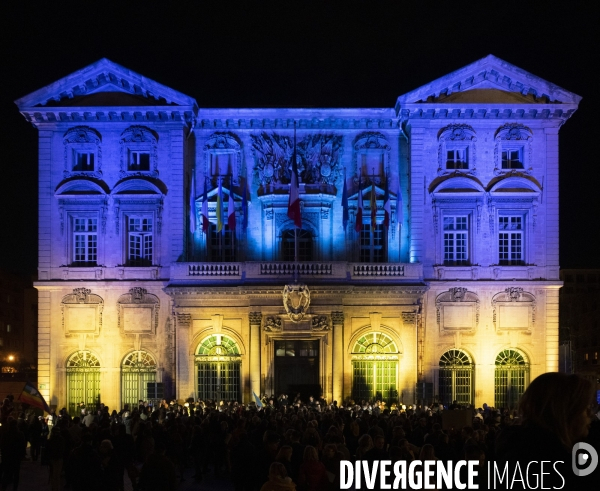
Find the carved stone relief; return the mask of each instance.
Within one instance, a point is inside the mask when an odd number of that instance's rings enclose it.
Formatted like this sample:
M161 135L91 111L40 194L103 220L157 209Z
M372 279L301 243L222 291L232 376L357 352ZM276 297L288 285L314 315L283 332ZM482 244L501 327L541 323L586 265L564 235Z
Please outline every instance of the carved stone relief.
M340 161L342 146L342 136L329 134L308 134L296 143L296 161L300 182L306 184L333 184L339 179L340 171ZM253 152L255 157L254 173L258 184L267 185L272 183L283 184L289 184L291 177L291 162L294 152L294 140L289 136L263 132L259 135L251 135Z
M61 304L62 321L63 327L67 336L77 334L98 335L102 324L102 315L104 303L103 299L98 295L92 294L90 289L84 288L75 288L72 293L63 297Z
M530 331L535 324L536 306L536 298L533 294L524 291L522 287L510 287L492 297L493 321L495 328L501 330L515 330Z
M310 305L310 291L306 284L295 283L286 285L282 293L284 307L290 319L294 322L298 322L302 320L304 316L308 313L308 309Z
M463 330L469 331L475 329L479 323L480 301L478 295L464 287L454 287L440 294L436 299L436 316L438 324L442 330L450 331Z
M118 313L118 326L122 334L156 334L156 330L158 325L158 321L160 302L157 296L148 293L146 289L140 287L136 287L129 290L129 293L121 295L117 301Z
M278 332L282 331L283 325L281 318L278 316L266 316L264 324L264 330L267 332Z
M326 315L315 315L312 319L312 325L311 327L313 331L319 331L330 330L331 328L330 318Z

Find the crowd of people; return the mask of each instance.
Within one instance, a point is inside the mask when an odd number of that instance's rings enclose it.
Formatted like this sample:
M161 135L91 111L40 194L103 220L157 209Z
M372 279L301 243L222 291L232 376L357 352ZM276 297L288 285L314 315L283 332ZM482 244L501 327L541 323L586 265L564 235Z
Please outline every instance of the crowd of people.
M591 408L591 384L577 376L546 374L533 381L521 400L520 411L485 407L474 410L465 425L451 427L445 413L455 410L470 411L455 404L452 409L414 405L386 405L379 402L340 405L312 398L305 402L280 396L252 405L193 401L183 404L164 401L154 407L145 402L116 411L102 405L96 408L83 408L77 416L69 415L66 409L43 417L29 411L8 410L14 403L7 398L0 409L2 427L0 439L2 490L18 488L20 462L24 457L48 466L52 491L59 491L65 486L73 491L122 491L127 478L138 491L175 490L184 478L184 470L192 468L200 490L203 478L210 473L230 479L236 491L329 491L340 488L340 461L415 460L477 460L484 477L486 461L561 459L570 467L570 452L574 444L587 438L597 449L600 438L600 421Z

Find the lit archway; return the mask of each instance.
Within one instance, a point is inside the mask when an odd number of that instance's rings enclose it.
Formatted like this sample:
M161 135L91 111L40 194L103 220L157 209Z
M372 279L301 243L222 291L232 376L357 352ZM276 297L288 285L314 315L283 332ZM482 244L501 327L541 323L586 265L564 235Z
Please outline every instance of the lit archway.
M512 349L505 349L498 354L495 363L495 407L500 408L516 408L519 399L529 384L530 372L530 365L525 355L519 351Z
M396 344L389 336L380 332L372 332L364 335L357 340L352 350L353 386L352 392L354 400L358 403L363 400L383 400L389 403L397 401L398 362L399 354Z
M450 349L441 356L439 362L439 395L440 401L445 405L449 405L455 400L461 404L471 404L473 400L473 364L470 358L464 351L457 349Z
M121 368L122 405L129 404L130 408L137 406L139 400L147 400L147 384L156 382L156 373L157 365L156 361L152 355L145 351L135 351L128 354L123 360Z
M91 408L95 409L96 405L100 403L100 362L94 354L87 350L82 350L76 352L69 357L66 364L67 392L67 409L71 415L79 415L78 406L82 401L87 409Z
M223 400L228 401L241 401L240 381L241 367L241 357L239 348L236 342L227 336L220 334L215 334L204 339L198 346L195 356L197 398L204 400L210 399L217 401Z

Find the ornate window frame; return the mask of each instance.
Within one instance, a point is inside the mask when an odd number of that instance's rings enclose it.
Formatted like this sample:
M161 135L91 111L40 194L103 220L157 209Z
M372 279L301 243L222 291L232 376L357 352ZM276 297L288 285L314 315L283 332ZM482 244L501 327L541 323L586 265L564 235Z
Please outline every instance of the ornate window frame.
M527 292L521 287L509 287L493 296L491 301L493 312L493 320L494 328L498 331L513 331L518 330L530 333L535 325L536 309L536 298L532 293Z
M220 174L213 174L211 167L212 155L227 154L232 155L231 170L232 185L239 186L242 176L242 147L238 137L235 134L227 132L226 133L218 132L211 135L206 141L203 147L204 157L204 175L209 176L211 180L216 177L220 177Z
M440 132L438 138L438 165L437 174L440 176L457 172L460 173L476 175L476 145L477 139L475 130L471 126L464 124L455 124L444 127ZM464 150L466 154L466 168L447 168L447 152L454 149L459 150Z
M158 168L158 136L156 132L144 126L135 125L128 128L121 134L120 141L120 166L119 177L122 178L132 176L145 176L158 177L159 173ZM129 165L131 154L136 151L141 151L148 152L150 156L149 170L130 170Z
M101 134L95 129L88 126L76 126L66 131L63 136L64 154L64 165L63 178L68 178L78 176L93 177L98 179L102 178L102 149L101 145L102 139ZM73 170L76 157L77 151L92 152L95 158L93 171L77 171Z
M380 184L386 176L390 174L389 171L391 147L386 136L379 132L364 132L357 136L353 145L353 168L355 176L355 180L358 182L359 175L362 171L359 162L361 155L378 154L382 156L382 171L384 175L376 173L372 180L376 184Z
M520 175L518 174L530 175L533 170L532 148L533 134L532 130L523 124L517 123L507 123L498 129L495 134L494 161L495 166L493 171L496 176L500 175L511 174ZM502 151L511 149L521 150L523 159L523 169L502 169Z
M436 317L439 329L448 332L466 331L468 332L473 331L479 326L480 306L480 301L478 295L464 287L453 287L437 296L435 301L436 309Z

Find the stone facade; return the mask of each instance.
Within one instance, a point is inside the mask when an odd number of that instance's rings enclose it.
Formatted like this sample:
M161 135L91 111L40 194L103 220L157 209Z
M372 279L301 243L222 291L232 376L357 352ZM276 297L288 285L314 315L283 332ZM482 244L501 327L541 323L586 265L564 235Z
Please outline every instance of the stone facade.
M491 55L399 98L394 108L350 109L203 109L191 98L104 59L16 102L25 118L39 128L39 383L42 394L58 406L101 401L112 407L147 398L147 384L162 384L165 396L252 400L252 393L318 392L330 400L377 398L406 402L441 400L510 405L533 377L558 368L558 130L577 108L580 98ZM287 213L293 157L299 172L302 228L297 231Z

